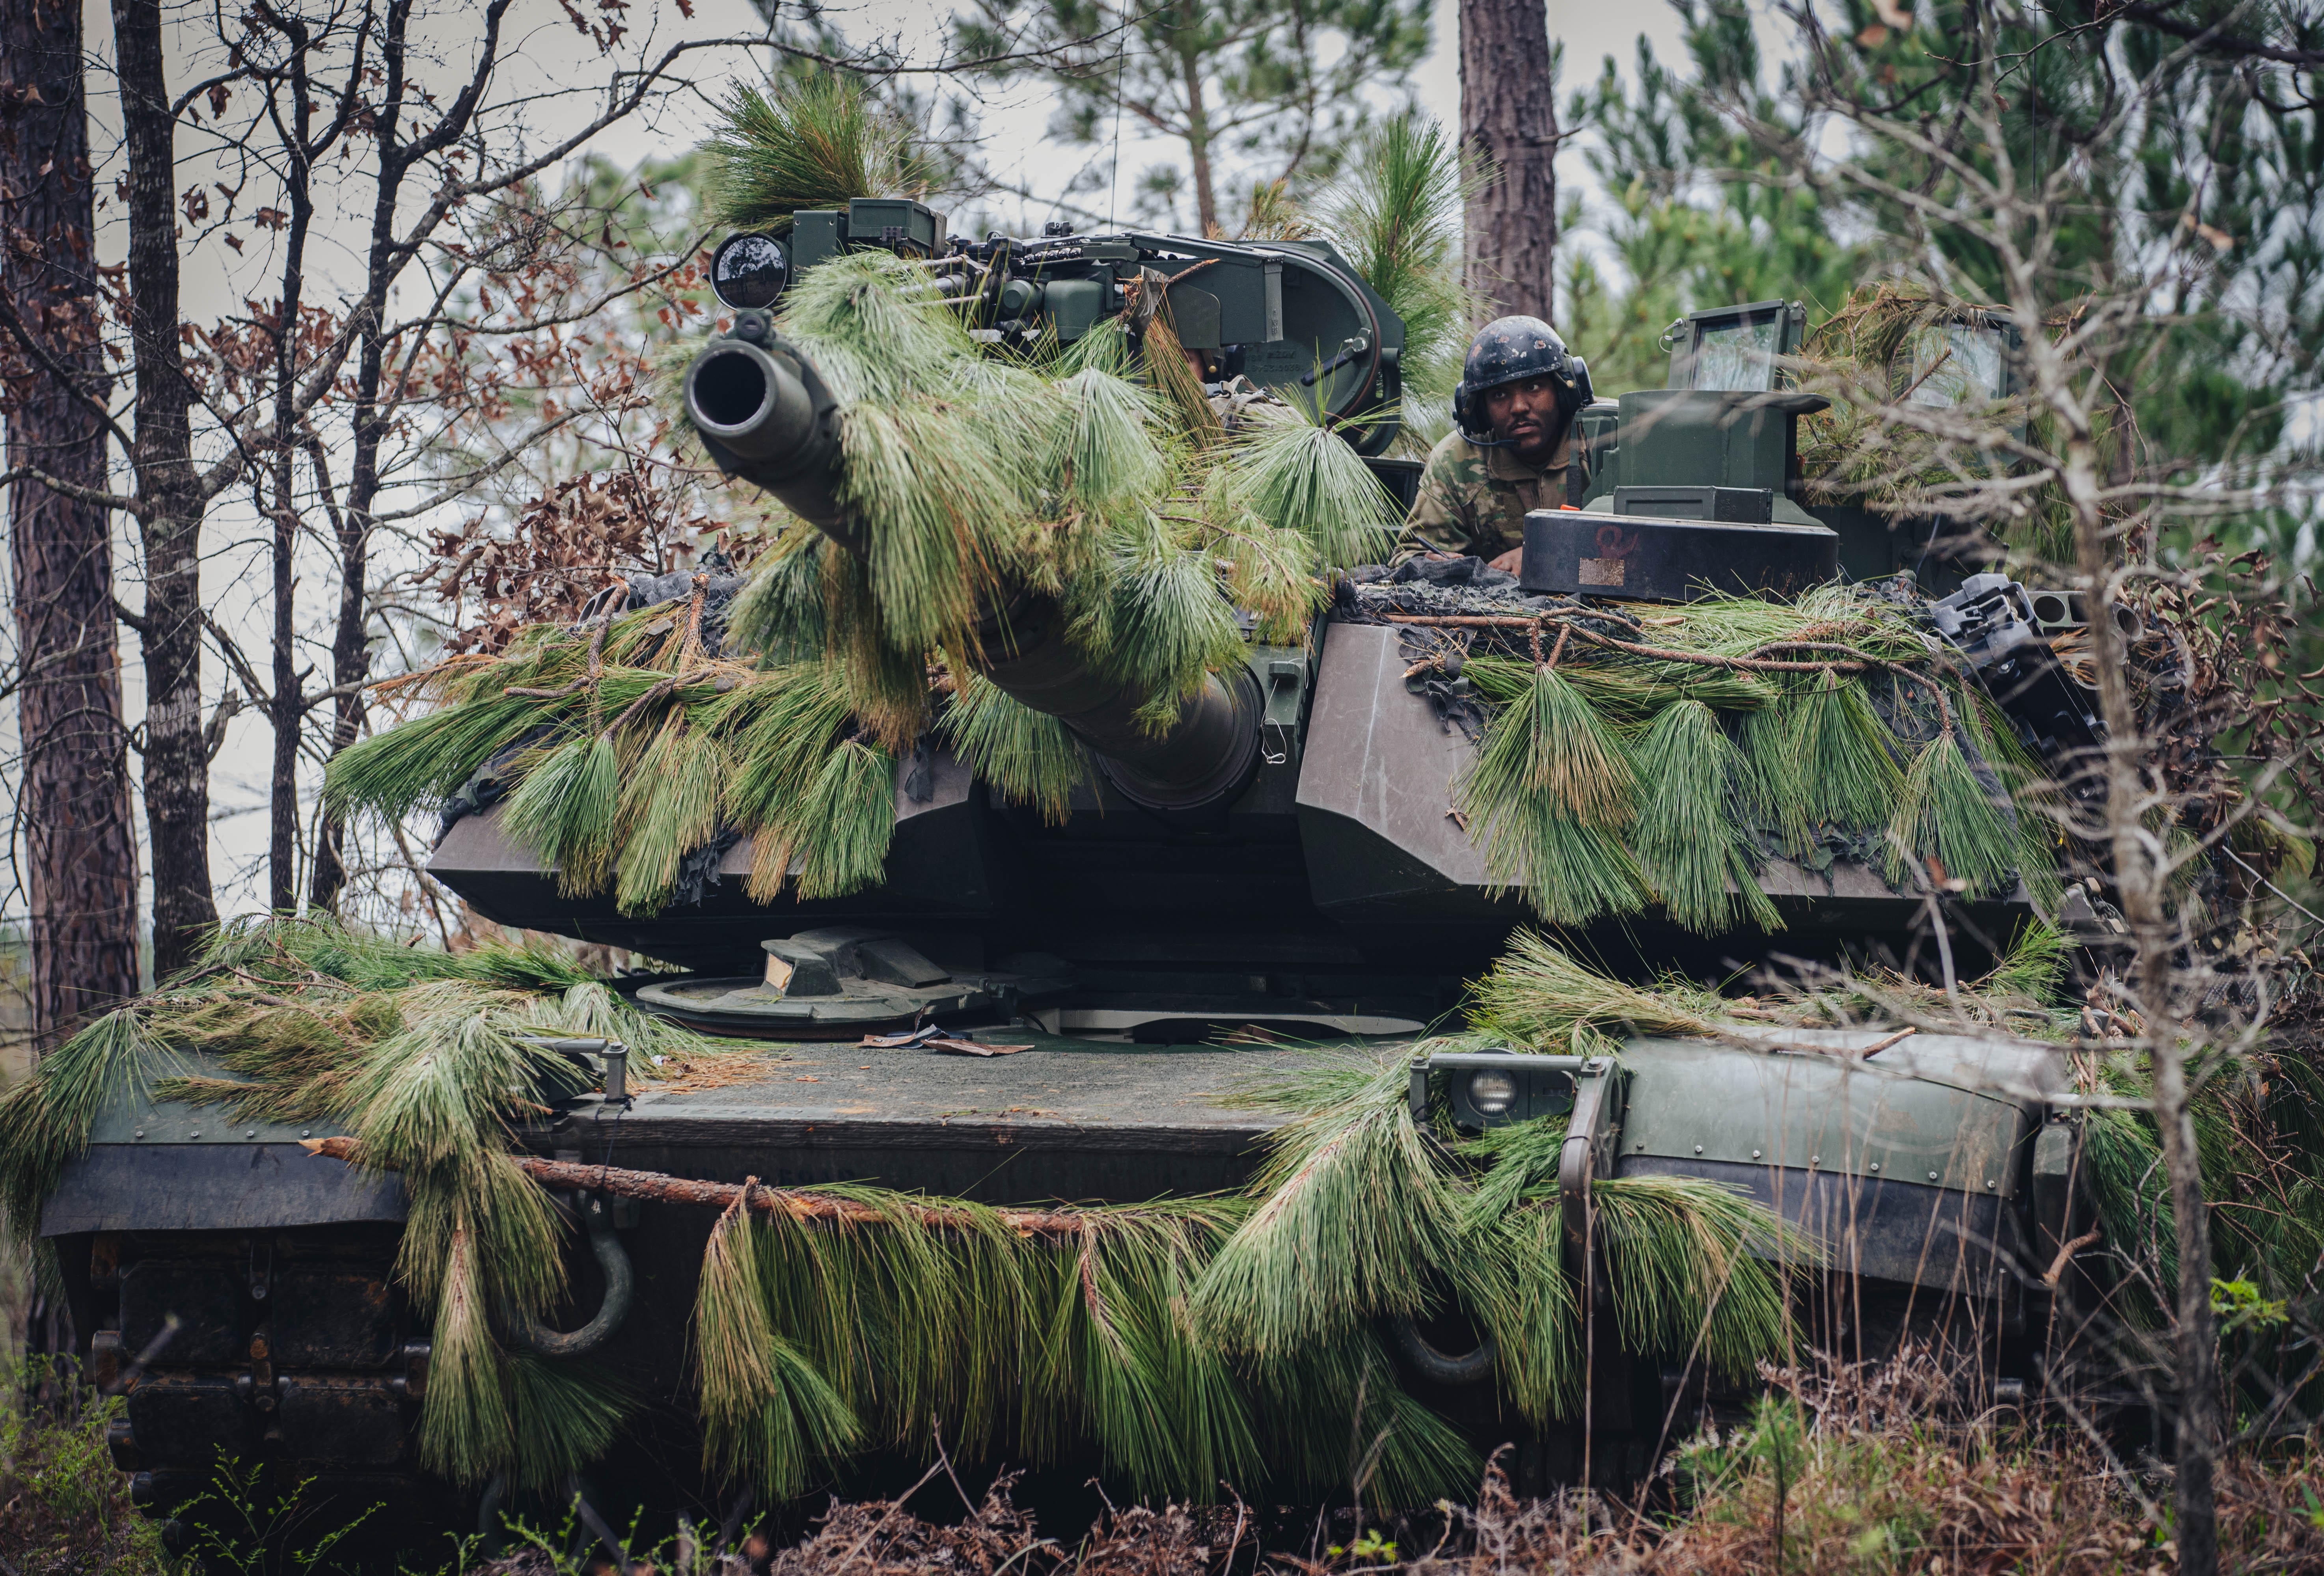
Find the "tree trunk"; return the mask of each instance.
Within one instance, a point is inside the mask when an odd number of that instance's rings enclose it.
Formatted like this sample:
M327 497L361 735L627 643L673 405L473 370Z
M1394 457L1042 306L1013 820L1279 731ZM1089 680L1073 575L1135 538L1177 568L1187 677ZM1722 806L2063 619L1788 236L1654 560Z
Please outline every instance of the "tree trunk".
M115 624L109 512L23 479L11 489L9 517L20 661L19 729L23 764L18 809L30 927L32 1022L36 1056L69 1035L78 1019L138 991L137 873ZM100 416L113 388L101 359L92 249L94 203L88 154L79 7L32 0L0 0L0 69L29 95L0 143L0 232L15 243L0 249L0 284L25 331L73 374L74 387L36 373L6 413L7 466L33 466L67 483L102 492L107 484L107 435Z
M1197 234L1210 238L1222 234L1218 216L1206 104L1203 90L1200 58L1190 41L1179 47L1181 70L1187 107L1187 139L1197 206ZM1197 19L1191 2L1185 10L1185 31L1190 41Z
M273 494L272 565L272 698L268 708L272 737L270 784L269 909L277 915L297 913L298 751L303 723L302 684L297 665L294 558L298 517L293 494L293 453L285 447L278 452L269 484Z
M132 334L136 398L134 471L144 515L142 525L147 575L142 635L147 693L143 770L153 881L153 956L157 979L191 963L203 931L217 923L208 856L208 758L201 711L201 614L198 550L203 503L190 450L190 390L179 353L180 273L176 228L174 122L167 90L159 0L113 0L128 172L128 272L133 297Z
M2174 1531L2179 1571L2190 1576L2210 1576L2219 1568L2214 1473L2226 1430L2211 1288L2208 1210L2198 1152L2179 1009L2178 935L2166 902L2168 873L2139 811L2150 794L2143 762L2147 748L2133 708L2125 639L2110 617L2090 623L2101 712L2107 732L2106 752L2107 816L2116 891L2135 946L2132 982L2151 1071L2151 1093L2173 1214L2179 1274L2173 1335L2178 1398ZM2077 418L2065 447L2064 490L2074 510L2078 574L2091 606L2105 606L2116 592L2099 498L2101 464L2090 423L2079 407L2059 398L2054 405Z
M1491 175L1467 202L1465 220L1468 281L1483 300L1483 318L1518 313L1553 321L1557 215L1554 160L1560 140L1555 105L1555 76L1544 0L1462 0L1460 15L1462 144L1465 155Z
M334 758L358 739L364 715L360 687L368 677L368 643L366 639L368 512L340 508L332 495L325 461L318 450L312 453L318 487L338 542L340 576L339 599L333 643L333 721L328 754ZM335 912L346 880L345 821L326 812L320 821L311 870L310 907L318 915ZM375 474L375 454L366 474Z

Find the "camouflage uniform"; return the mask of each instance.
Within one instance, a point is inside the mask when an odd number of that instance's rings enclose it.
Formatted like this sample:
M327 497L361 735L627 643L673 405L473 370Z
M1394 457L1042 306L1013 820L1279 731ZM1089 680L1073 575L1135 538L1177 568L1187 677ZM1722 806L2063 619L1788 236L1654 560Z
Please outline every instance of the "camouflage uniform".
M1393 561L1400 563L1426 550L1489 559L1523 544L1523 516L1531 510L1556 510L1567 502L1570 429L1557 441L1546 466L1529 466L1506 447L1483 447L1470 442L1455 429L1433 449L1419 481L1416 502L1396 546Z

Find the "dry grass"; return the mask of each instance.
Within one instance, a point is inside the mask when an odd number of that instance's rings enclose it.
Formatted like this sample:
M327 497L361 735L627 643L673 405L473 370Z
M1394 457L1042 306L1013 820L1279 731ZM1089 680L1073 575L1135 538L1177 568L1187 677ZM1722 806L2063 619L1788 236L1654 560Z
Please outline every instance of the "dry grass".
M1313 1516L1268 1513L1241 1504L1111 1509L1081 1535L1045 1536L1003 1477L958 1524L939 1526L888 1500L834 1505L802 1541L781 1551L753 1536L738 1554L696 1567L715 1576L895 1576L932 1571L1041 1576L1506 1576L1515 1572L1603 1576L1668 1571L1697 1576L2166 1576L2176 1558L2155 1500L2169 1498L2165 1469L2126 1469L2073 1433L1977 1409L1950 1369L1918 1353L1885 1366L1766 1374L1769 1389L1749 1414L1680 1445L1642 1490L1519 1498L1497 1457L1471 1507L1446 1506L1386 1523L1355 1521L1346 1510ZM2223 1568L2244 1572L2324 1571L2324 1460L2310 1447L2229 1460L2219 1477ZM495 1576L556 1570L545 1562L485 1567Z
M2168 1502L2167 1469L2109 1458L2073 1432L1979 1410L1950 1370L1917 1354L1886 1365L1766 1373L1767 1391L1750 1411L1681 1444L1641 1490L1518 1498L1497 1458L1470 1506L1445 1506L1387 1522L1230 1503L1111 1508L1087 1529L1047 1532L1010 1498L1016 1479L1002 1476L967 1515L949 1524L922 1518L898 1499L835 1503L788 1548L753 1532L721 1557L706 1527L687 1559L667 1544L632 1564L632 1576L900 1576L941 1571L970 1576L1328 1576L1687 1573L1691 1576L2166 1576L2176 1564L2158 1499ZM23 1576L172 1571L105 1456L104 1427L118 1402L50 1405L33 1399L0 1415L0 1559ZM2242 1573L2324 1571L2324 1455L2297 1442L2270 1455L2233 1455L2219 1475L2222 1568ZM611 1563L585 1544L552 1536L500 1559L460 1566L466 1576L611 1576ZM917 1504L949 1497L938 1462Z

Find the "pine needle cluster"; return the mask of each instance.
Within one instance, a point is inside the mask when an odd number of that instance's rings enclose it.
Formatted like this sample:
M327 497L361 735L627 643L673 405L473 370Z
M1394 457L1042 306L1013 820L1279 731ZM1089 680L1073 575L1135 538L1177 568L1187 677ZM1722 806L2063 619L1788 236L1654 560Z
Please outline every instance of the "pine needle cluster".
M1434 120L1415 111L1385 119L1367 134L1346 165L1347 173L1320 202L1319 223L1339 240L1356 272L1402 318L1407 341L1402 367L1406 423L1422 448L1449 426L1451 395L1460 375L1470 325L1480 318L1481 301L1467 283L1461 244L1462 209L1488 172L1463 166L1456 142Z
M615 1387L586 1370L515 1358L499 1335L512 1319L540 1316L564 1290L562 1230L548 1195L514 1166L506 1149L509 1127L586 1089L593 1078L574 1062L533 1042L543 1036L613 1034L639 1053L639 1074L653 1077L656 1054L715 1055L715 1044L639 1013L601 982L547 945L486 945L461 954L424 951L324 922L261 921L222 928L188 973L83 1029L0 1099L7 1122L0 1150L0 1204L20 1241L36 1231L40 1206L69 1160L85 1151L98 1110L123 1097L222 1102L237 1120L328 1122L354 1133L364 1155L403 1176L410 1211L396 1270L434 1325L431 1376L420 1415L420 1455L431 1469L468 1483L510 1470L524 1483L549 1486L604 1449L630 1405Z
M1612 1048L1609 1037L1623 1034L1701 1035L1720 1033L1721 1017L1718 994L1674 979L1651 989L1627 984L1584 964L1534 930L1515 933L1508 954L1471 987L1470 1023L1476 1031L1508 1043L1571 1054L1594 1054Z
M853 198L918 194L929 188L933 171L911 129L875 103L853 76L831 71L786 81L772 90L748 84L733 88L724 109L725 124L704 147L711 170L709 215L715 225L786 234L794 214L803 209L843 207Z
M2037 897L2057 894L2055 815L2043 813L2053 790L1981 694L1936 668L1920 633L1898 608L1847 587L1822 587L1790 602L1714 595L1657 616L1650 656L1570 637L1554 663L1516 655L1526 638L1497 631L1463 669L1492 710L1476 760L1455 792L1498 886L1522 891L1545 921L1567 926L1637 912L1651 899L1677 925L1703 934L1784 925L1757 877L1771 851L1817 863L1821 846L1876 858L1893 886L1916 894L1932 879L1944 889L1982 898L2006 893L2022 878ZM1821 665L1792 671L1731 666L1767 657Z

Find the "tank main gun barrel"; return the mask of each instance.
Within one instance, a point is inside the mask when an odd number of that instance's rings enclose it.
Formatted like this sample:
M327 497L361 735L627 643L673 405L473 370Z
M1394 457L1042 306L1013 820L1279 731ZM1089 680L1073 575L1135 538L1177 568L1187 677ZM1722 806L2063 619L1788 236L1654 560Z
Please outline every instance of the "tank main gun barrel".
M995 599L981 621L978 667L992 683L1023 705L1055 717L1098 756L1108 778L1127 798L1153 810L1191 812L1221 803L1240 790L1258 764L1264 698L1247 668L1207 676L1197 692L1181 702L1175 723L1156 733L1138 719L1154 697L1145 687L1109 678L1068 639L1068 618L1054 598L1029 593ZM762 313L743 312L731 335L715 340L697 355L686 375L685 398L689 415L721 469L760 486L852 553L863 553L862 539L837 497L842 458L837 403L807 356L775 333Z
M862 549L846 523L836 493L841 454L837 404L810 362L774 333L763 313L739 313L733 334L715 339L697 355L686 374L685 399L689 417L724 472L742 477L772 494L788 509L855 552Z

